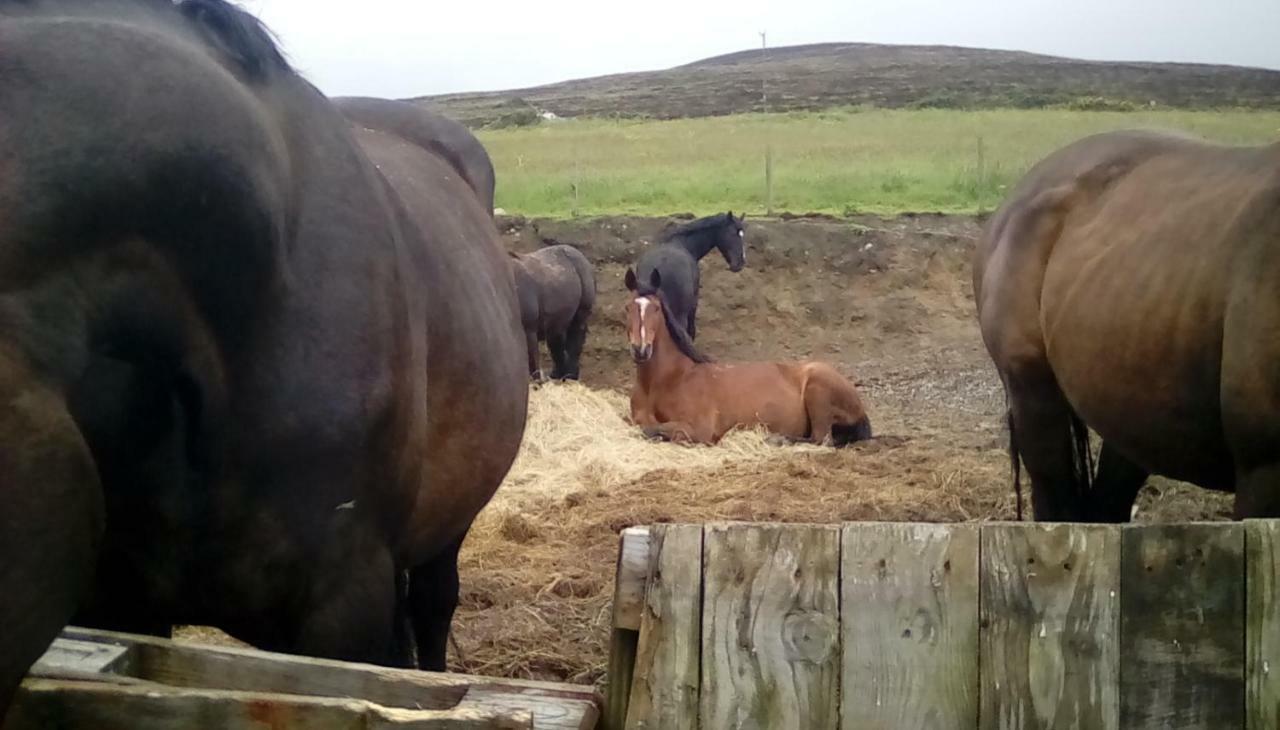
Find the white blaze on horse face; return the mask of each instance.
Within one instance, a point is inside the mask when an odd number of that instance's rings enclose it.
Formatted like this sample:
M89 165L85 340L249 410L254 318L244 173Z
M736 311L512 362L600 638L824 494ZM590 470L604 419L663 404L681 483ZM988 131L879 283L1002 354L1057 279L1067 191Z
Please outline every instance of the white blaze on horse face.
M636 299L636 303L639 309L639 326L640 340L642 345L647 343L645 323L645 315L647 307L650 303L650 298L641 296Z

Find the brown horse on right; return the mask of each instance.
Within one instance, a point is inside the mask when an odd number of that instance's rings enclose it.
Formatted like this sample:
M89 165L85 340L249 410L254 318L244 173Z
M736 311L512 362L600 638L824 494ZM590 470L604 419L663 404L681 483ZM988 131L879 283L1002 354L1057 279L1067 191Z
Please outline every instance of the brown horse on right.
M715 444L732 428L761 426L790 440L841 446L872 437L870 421L856 387L829 364L818 362L771 362L713 363L695 349L688 334L667 305L661 291L661 275L654 270L645 284L638 282L634 270L627 270L625 284L633 295L625 307L626 330L638 372L631 396L631 419L649 435L677 442Z
M975 255L974 289L983 339L1005 384L1016 486L1020 457L1031 477L1033 514L1037 520L1127 522L1137 493L1151 472L1234 493L1236 518L1280 515L1280 295L1280 147L1227 147L1160 133L1118 132L1086 137L1035 165L992 219ZM1089 428L1104 439L1095 474L1089 447Z

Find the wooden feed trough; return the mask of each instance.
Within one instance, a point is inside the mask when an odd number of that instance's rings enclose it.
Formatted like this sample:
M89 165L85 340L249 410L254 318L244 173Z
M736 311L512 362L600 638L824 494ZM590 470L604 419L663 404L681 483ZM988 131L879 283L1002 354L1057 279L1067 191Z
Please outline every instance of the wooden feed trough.
M20 689L3 730L67 729L72 730L156 730L172 728L215 728L231 730L509 730L517 729L590 730L598 718L598 697L590 687L396 669L226 647L205 646L155 638L68 627L34 667Z
M621 540L605 727L725 730L744 728L819 730L1026 728L1275 730L1280 724L1280 520L1162 525L1107 525L1022 523L789 525L767 524L664 525L626 530Z

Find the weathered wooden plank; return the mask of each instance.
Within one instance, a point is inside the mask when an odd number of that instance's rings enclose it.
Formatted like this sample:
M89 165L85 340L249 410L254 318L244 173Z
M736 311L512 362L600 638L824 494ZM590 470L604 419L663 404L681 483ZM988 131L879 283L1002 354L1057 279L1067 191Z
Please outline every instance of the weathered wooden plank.
M226 730L258 730L267 727L277 730L522 730L535 727L529 711L498 711L469 708L450 710L411 710L386 708L364 700L248 692L142 686L122 686L99 682L79 682L29 678L23 683L6 720L5 730L51 730L56 728L106 730L168 730L172 728L204 727Z
M467 692L464 698L454 710L474 709L500 715L527 712L533 720L536 730L594 730L599 718L599 710L595 702L556 695L547 694L545 690L484 686L472 686Z
M639 634L638 630L613 628L611 633L605 695L605 704L602 722L602 730L622 730L625 726L629 705Z
M652 529L646 593L626 727L638 730L692 730L697 728L701 637L702 528L696 525L676 526L658 525Z
M1127 730L1150 728L1236 728L1244 725L1244 529L1239 523L1126 526L1122 534L1121 710L1120 725Z
M553 698L564 698L573 706L599 706L599 697L591 687L564 684L415 671L229 647L205 646L156 638L70 627L62 633L69 638L130 646L129 671L139 678L177 687L276 693L329 697L356 697L390 708L425 709L452 709L461 703L474 686L500 692L533 693L543 698L534 709L536 722Z
M701 727L718 730L741 728L801 728L819 730L834 728L838 725L839 667L838 526L708 525L704 531L704 595L702 619Z
M844 730L915 728L974 730L978 714L978 528L974 525L897 524L847 524L843 529L841 627L843 654L841 726Z
M85 674L110 673L119 670L126 662L129 649L127 647L97 642L58 637L29 671L31 675L48 677L72 674Z
M1246 631L1246 715L1248 730L1273 730L1280 727L1280 520L1246 520L1245 527L1247 584Z
M611 635L604 715L602 724L604 730L620 730L624 727L629 704L649 560L649 531L647 527L631 527L623 530L619 540L619 550L615 573L615 592L613 606L613 627Z
M981 528L981 713L982 728L1078 728L1082 730L1112 730L1118 727L1120 572L1120 529L1117 525L1041 524L990 524Z
M620 541L620 547L615 580L614 616L613 627L635 630L640 630L645 597L647 579L650 561L650 529L646 527L633 527L623 530Z

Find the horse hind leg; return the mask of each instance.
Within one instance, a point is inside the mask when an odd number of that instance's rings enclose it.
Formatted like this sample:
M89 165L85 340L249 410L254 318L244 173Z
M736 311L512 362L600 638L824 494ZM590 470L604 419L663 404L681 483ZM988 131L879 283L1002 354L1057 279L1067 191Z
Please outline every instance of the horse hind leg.
M579 312L569 327L566 340L566 352L565 356L566 370L564 374L565 379L580 380L580 362L582 353L588 333L588 313Z
M1009 401L1011 436L1010 440L1011 456L1016 467L1020 458L1032 480L1032 508L1037 521L1082 521L1088 517L1086 500L1090 477L1087 431L1067 402L1052 375L1038 373L1030 377L1006 377L1006 390Z
M416 567L410 572L408 596L409 600L409 611L417 646L418 665L420 669L430 671L445 671L448 639L452 620L458 604L460 584L457 564L458 554L464 538L460 538L434 558Z
M1116 450L1113 445L1104 443L1100 452L1097 473L1093 480L1089 497L1091 520L1096 522L1119 523L1130 521L1134 503L1149 474Z
M838 374L820 371L806 382L803 396L810 426L809 439L815 443L839 447L846 446L857 441L870 439L872 435L870 421L857 394ZM832 383L837 377L841 380Z
M531 379L535 381L542 381L542 376L540 365L539 341L536 330L528 329L526 334L527 363Z
M551 375L551 380L565 380L567 369L566 346L567 339L565 332L557 332L553 334L548 332L547 340L548 348L554 364L553 371Z

